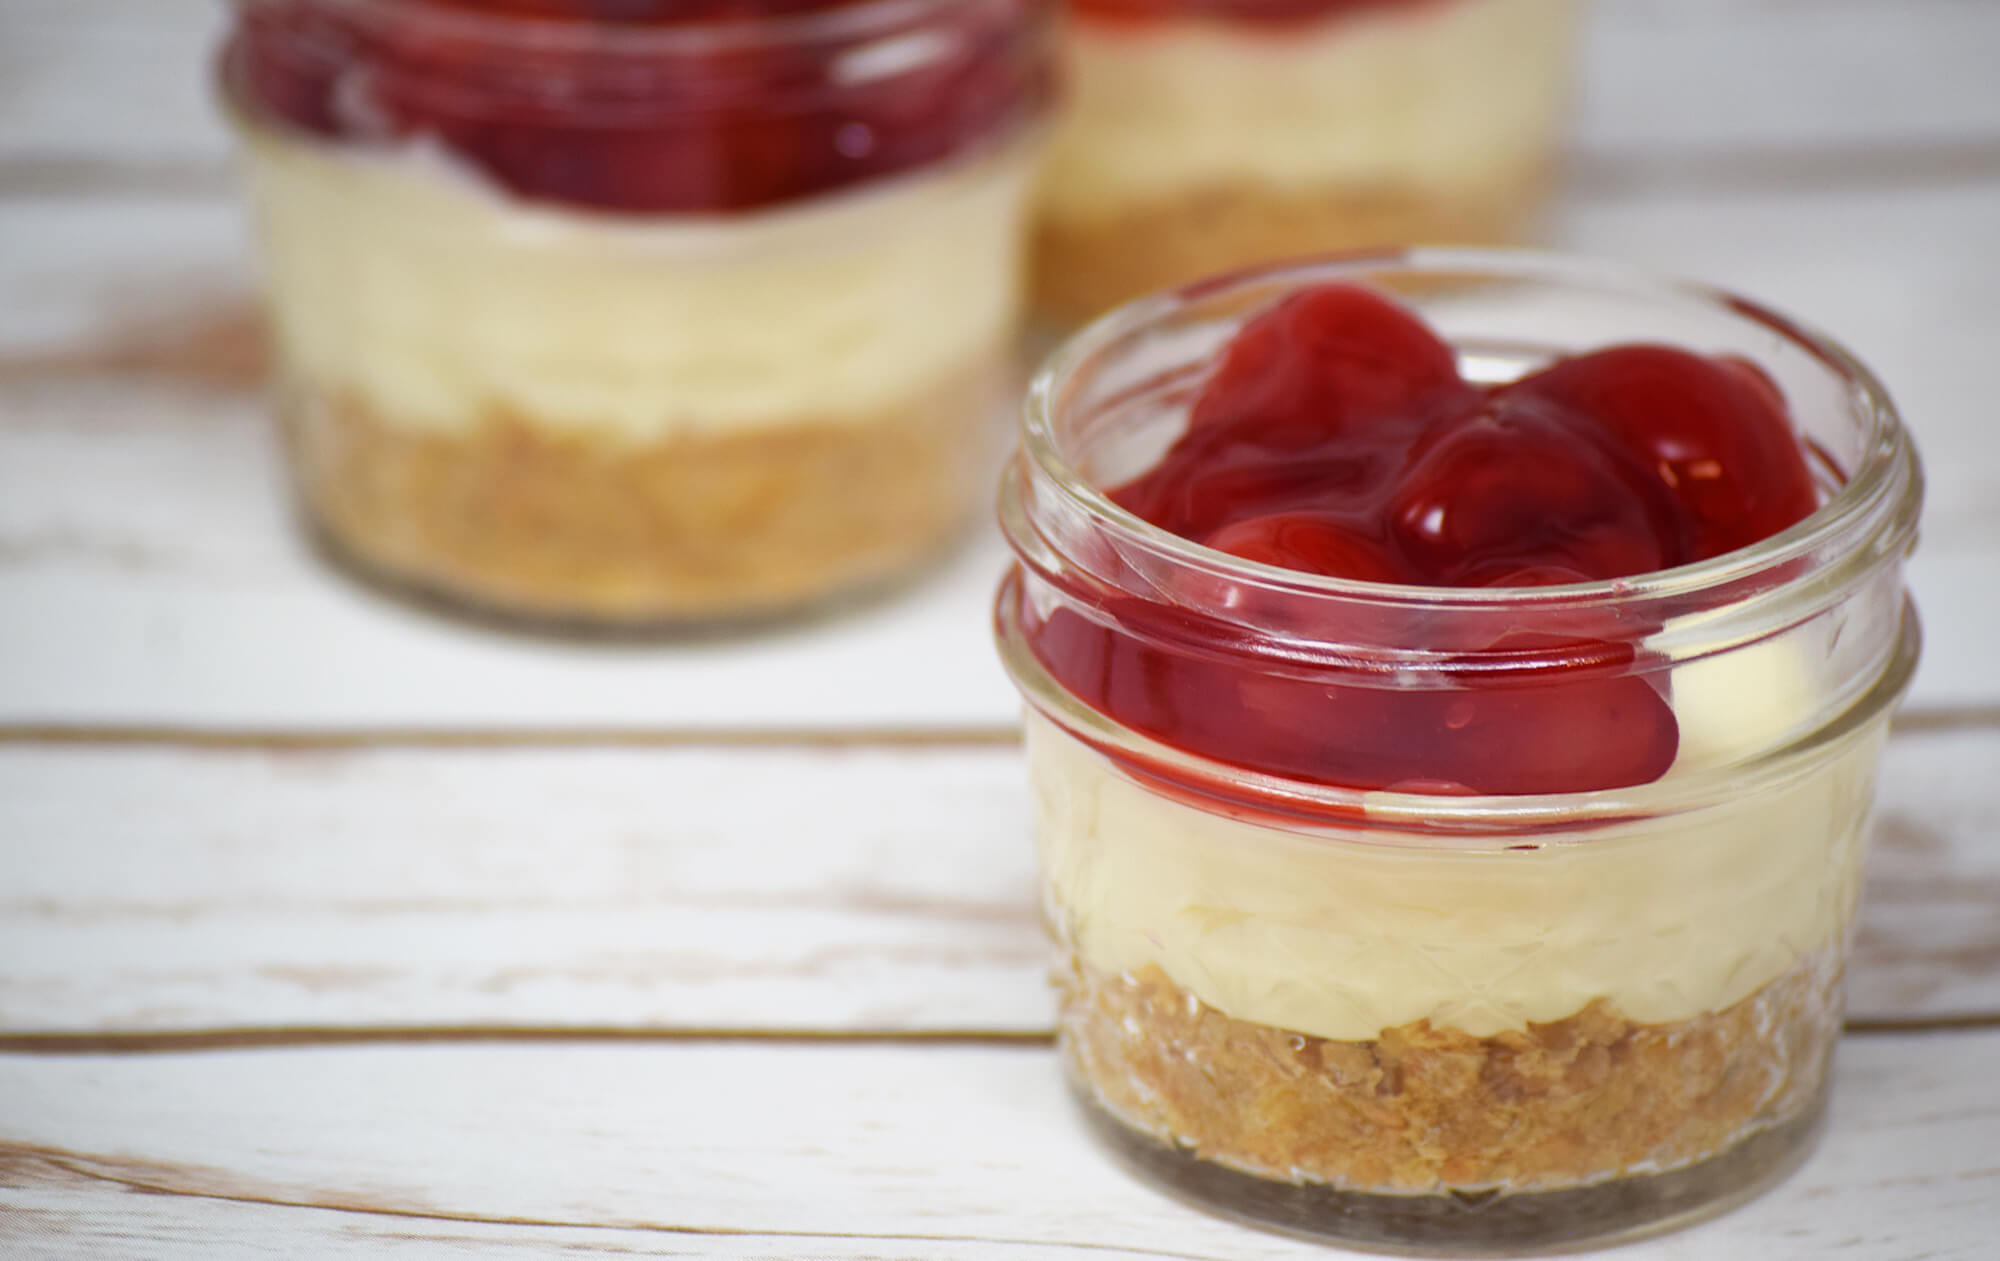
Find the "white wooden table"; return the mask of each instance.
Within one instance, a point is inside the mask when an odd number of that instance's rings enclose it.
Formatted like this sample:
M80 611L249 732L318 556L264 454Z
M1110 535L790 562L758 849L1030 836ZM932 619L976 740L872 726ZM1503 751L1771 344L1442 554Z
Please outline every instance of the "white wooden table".
M1325 1251L1213 1222L1128 1181L1083 1139L1056 1086L1012 695L987 647L985 607L1002 553L989 536L923 590L841 620L739 642L596 649L485 633L390 605L321 568L291 526L260 404L243 233L202 68L223 13L215 0L0 0L0 1255L157 1257L614 1255L813 1258L1308 1257ZM1829 1136L1804 1170L1769 1196L1708 1226L1628 1250L1633 1259L2000 1256L2000 354L2000 2L1981 0L1601 0L1574 158L1552 235L1562 244L1716 279L1808 316L1854 345L1892 383L1929 462L1932 493L1916 580L1929 652L1890 753Z

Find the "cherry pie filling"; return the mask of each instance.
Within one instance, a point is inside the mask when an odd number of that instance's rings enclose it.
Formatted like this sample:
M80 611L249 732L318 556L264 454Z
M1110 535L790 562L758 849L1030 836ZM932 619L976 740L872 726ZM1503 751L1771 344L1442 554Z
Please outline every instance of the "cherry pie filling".
M949 21L843 59L786 26L864 14L880 0L376 0L268 0L248 6L226 57L228 79L244 100L309 133L334 140L378 144L420 137L439 143L518 196L590 209L637 214L737 212L791 202L939 162L1009 135L1041 110L1050 90L1034 0L975 0L940 10ZM647 38L688 40L667 61Z
M1768 537L1806 518L1819 500L1778 388L1751 362L1659 345L1623 345L1563 358L1517 380L1481 386L1461 378L1453 350L1406 310L1363 288L1338 285L1298 292L1248 323L1227 347L1191 410L1186 431L1153 469L1109 492L1117 505L1169 533L1259 564L1332 577L1429 587L1546 587L1632 577L1720 556ZM1675 762L1679 734L1670 700L1654 677L1633 671L1635 635L1593 639L1579 614L1553 613L1489 642L1457 645L1469 659L1514 654L1527 668L1503 673L1466 671L1464 688L1394 691L1332 670L1276 673L1241 665L1281 650L1183 609L1115 597L1093 617L1061 607L1031 633L1048 671L1081 700L1128 727L1190 752L1257 771L1359 789L1410 787L1482 794L1564 793L1627 787L1657 780Z

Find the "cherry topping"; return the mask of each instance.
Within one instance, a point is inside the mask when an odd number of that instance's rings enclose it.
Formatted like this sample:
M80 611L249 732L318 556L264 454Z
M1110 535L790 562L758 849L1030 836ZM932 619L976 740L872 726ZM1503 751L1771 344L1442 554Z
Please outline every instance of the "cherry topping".
M243 107L320 135L371 144L423 139L444 146L520 196L613 211L641 213L736 211L778 204L948 159L1004 138L1038 111L1050 92L1045 30L1051 0L973 0L906 12L902 24L813 37L776 23L856 7L863 0L428 0L359 4L346 0L269 0L246 7L224 61L225 82Z
M1665 773L1678 748L1677 727L1667 703L1644 678L1615 673L1633 657L1631 646L1574 642L1521 634L1494 645L1494 652L1536 652L1575 664L1497 686L1447 690L1399 690L1338 679L1352 676L1296 677L1221 659L1217 650L1244 644L1224 630L1190 621L1162 626L1154 609L1110 609L1121 631L1060 608L1030 634L1046 667L1079 699L1130 727L1182 749L1268 773L1359 788L1516 794L1585 791L1647 783Z
M1817 505L1812 479L1776 385L1759 369L1743 360L1706 357L1668 346L1634 345L1611 348L1562 361L1502 388L1499 398L1530 398L1561 407L1617 437L1678 501L1693 523L1689 560L1715 557L1773 535L1808 516Z
M1609 578L1671 567L1686 559L1676 512L1621 452L1586 427L1501 398L1445 431L1411 469L1388 505L1389 520L1404 553L1430 581L1443 585L1491 585L1491 575L1533 567L1556 567L1592 578Z
M1270 514L1238 521L1219 529L1203 541L1208 547L1260 563L1331 576L1339 576L1386 583L1405 582L1405 576L1382 544L1358 533L1335 518L1299 512Z
M1659 346L1622 346L1568 358L1512 383L1480 388L1461 379L1452 350L1410 313L1365 288L1334 284L1295 293L1247 323L1224 351L1191 410L1187 430L1152 470L1110 493L1118 504L1156 526L1241 558L1318 575L1369 582L1468 587L1546 587L1638 575L1718 555L1787 528L1815 509L1815 492L1779 388L1751 363ZM1265 772L1353 787L1492 793L1582 792L1644 783L1663 775L1677 753L1678 725L1653 672L1635 672L1637 629L1604 605L1525 601L1496 639L1491 622L1259 589L1258 618L1232 622L1167 600L1095 597L1098 617L1059 608L1029 631L1047 668L1081 699L1123 723L1182 749ZM1295 642L1258 639L1274 606L1320 598L1311 616L1351 621L1319 627L1327 644L1359 626L1435 651L1454 686L1408 688L1337 652L1317 659Z
M1287 422L1333 434L1351 426L1463 403L1472 393L1460 378L1452 350L1419 320L1378 293L1357 286L1332 285L1299 291L1245 325L1232 340L1190 415L1191 431L1222 424Z
M1337 510L1341 496L1366 496L1401 467L1402 453L1380 442L1344 443L1314 424L1292 421L1247 419L1188 433L1157 468L1112 492L1112 498L1128 510L1183 537L1201 539L1234 521L1300 506Z

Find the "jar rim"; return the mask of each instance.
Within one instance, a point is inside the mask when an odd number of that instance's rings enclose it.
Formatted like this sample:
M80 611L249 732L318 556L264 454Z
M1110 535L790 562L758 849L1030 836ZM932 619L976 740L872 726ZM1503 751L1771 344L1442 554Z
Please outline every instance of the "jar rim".
M922 25L927 18L961 8L966 0L855 0L826 8L783 13L746 20L743 16L694 18L659 25L578 20L488 12L445 5L432 0L312 0L316 3L361 19L422 23L435 34L470 42L539 53L604 52L609 45L628 55L705 56L721 52L860 40ZM296 0L233 0L239 12L292 3ZM1050 7L1048 0L1019 0L1027 14Z
M1922 479L1916 453L1887 390L1870 369L1835 339L1754 300L1723 289L1620 263L1534 250L1418 247L1331 255L1248 268L1137 299L1102 316L1068 339L1036 372L1023 402L1022 447L1025 456L1070 505L1119 542L1195 571L1297 597L1335 597L1358 604L1479 612L1531 607L1542 610L1584 605L1617 609L1686 599L1704 591L1731 586L1811 556L1835 539L1875 526L1884 533L1872 553L1901 556L1914 544ZM1193 302L1276 283L1307 284L1379 277L1391 273L1409 277L1475 274L1516 281L1536 281L1697 303L1718 314L1733 315L1780 337L1826 367L1870 420L1862 458L1827 501L1806 518L1769 538L1723 555L1641 575L1557 586L1456 588L1374 582L1300 572L1236 557L1166 531L1118 505L1063 456L1054 425L1066 387L1097 357Z

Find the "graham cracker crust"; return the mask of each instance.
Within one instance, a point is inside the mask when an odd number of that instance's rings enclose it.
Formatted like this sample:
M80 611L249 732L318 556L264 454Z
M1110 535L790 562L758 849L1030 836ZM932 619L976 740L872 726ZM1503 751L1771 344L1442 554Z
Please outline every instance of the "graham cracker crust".
M864 421L815 419L745 433L680 436L645 442L564 431L497 408L467 432L438 433L391 422L354 395L293 390L282 406L296 480L313 522L335 554L371 577L473 610L564 628L643 628L758 619L807 607L839 594L883 584L919 566L954 541L980 501L983 474L997 440L997 399L1006 377L997 357L912 395L900 406Z
M1383 1195L1334 1189L1321 1184L1284 1182L1241 1173L1134 1131L1104 1111L1085 1090L1073 1090L1088 1126L1122 1164L1182 1200L1253 1226L1374 1251L1409 1255L1470 1257L1539 1256L1600 1248L1680 1229L1742 1205L1789 1176L1808 1158L1825 1123L1827 1089L1823 1086L1798 1117L1757 1132L1719 1156L1671 1172L1632 1176L1565 1190L1517 1193L1454 1193L1439 1195Z
M1255 184L1223 184L1122 214L1076 221L1042 215L1034 232L1032 291L1038 316L1055 324L1078 323L1141 295L1263 262L1348 250L1401 245L1485 245L1518 243L1530 232L1549 180L1540 165L1503 182L1453 197L1413 190L1352 188L1312 194L1286 193Z
M1235 1019L1205 1005L1154 966L1137 975L1104 975L1075 960L1063 980L1062 1042L1071 1074L1083 1096L1133 1135L1172 1152L1254 1180L1397 1198L1560 1192L1680 1171L1725 1154L1756 1134L1808 1118L1822 1094L1840 1019L1839 969L1828 950L1725 1010L1671 1023L1636 1024L1600 998L1565 1019L1481 1038L1421 1021L1385 1030L1370 1041L1335 1041Z

